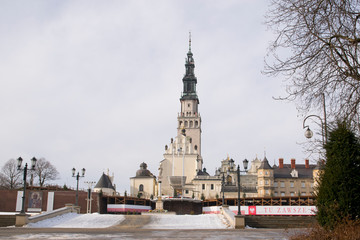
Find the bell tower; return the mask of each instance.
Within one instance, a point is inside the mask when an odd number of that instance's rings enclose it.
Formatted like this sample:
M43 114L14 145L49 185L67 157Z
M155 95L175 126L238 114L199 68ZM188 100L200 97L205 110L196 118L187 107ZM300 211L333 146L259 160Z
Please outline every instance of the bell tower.
M177 132L179 136L182 132L182 129L185 129L187 138L192 142L193 151L196 151L201 157L201 118L198 109L199 101L196 90L197 79L195 76L194 71L195 65L193 57L193 53L191 51L191 34L189 37L189 50L187 54L187 58L185 60L185 74L182 80L183 82L183 91L180 99L181 105L181 111L178 115L178 125Z
M200 169L201 171L203 161L201 155L201 118L198 109L199 101L196 90L197 79L195 76L194 71L195 65L191 48L191 34L189 40L189 48L185 62L185 73L182 80L183 84L183 88L180 100L181 110L178 114L177 121L177 135L175 138L171 138L170 144L165 146L164 159L160 162L159 173L159 179L161 194L175 197L180 195L188 197L191 197L194 191L192 181Z

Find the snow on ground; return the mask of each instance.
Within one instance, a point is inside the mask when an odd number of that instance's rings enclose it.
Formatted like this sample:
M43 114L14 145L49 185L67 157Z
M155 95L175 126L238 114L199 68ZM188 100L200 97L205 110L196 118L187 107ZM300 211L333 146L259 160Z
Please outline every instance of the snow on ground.
M224 223L224 219L221 218L222 215L214 214L209 214L205 215L152 215L152 221L146 225L142 228L149 229L225 229L228 227Z
M125 215L95 214L85 214L67 213L59 216L34 223L30 223L25 227L34 228L104 228L119 224L125 219ZM215 214L199 215L170 215L160 214L158 215L152 215L150 223L144 226L145 229L224 229L228 228L222 215Z
M68 213L59 216L41 221L34 223L30 223L25 227L38 228L104 228L112 226L118 224L125 219L123 215L110 215L106 214L102 215L98 214L86 214Z

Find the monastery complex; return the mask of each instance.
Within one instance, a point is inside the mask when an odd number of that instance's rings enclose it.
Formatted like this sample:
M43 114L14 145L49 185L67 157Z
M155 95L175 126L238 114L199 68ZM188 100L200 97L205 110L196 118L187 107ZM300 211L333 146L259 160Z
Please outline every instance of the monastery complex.
M172 198L177 197L182 197L198 199L213 199L222 197L223 192L226 198L237 198L238 186L237 166L232 158L228 157L220 162L220 166L212 176L203 166L203 159L201 153L201 117L199 111L199 99L196 91L197 79L194 72L195 66L190 40L185 65L185 74L182 80L183 84L183 91L180 100L180 111L177 118L177 135L166 145L162 160L159 165L159 175L155 177L147 167L147 163L141 163L140 167L135 176L130 178L130 195L145 198L155 198L159 196ZM265 156L262 160L256 158L250 161L244 159L244 166L245 170L241 170L240 179L240 189L241 197L300 196L308 196L312 195L320 165L309 164L309 159L297 164L295 159L291 159L291 164L284 164L284 158L279 158L278 165L271 166Z

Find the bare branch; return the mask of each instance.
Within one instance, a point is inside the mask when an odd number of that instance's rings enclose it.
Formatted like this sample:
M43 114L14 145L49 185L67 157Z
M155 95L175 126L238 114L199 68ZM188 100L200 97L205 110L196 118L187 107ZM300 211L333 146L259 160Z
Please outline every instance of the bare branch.
M287 84L286 89L287 95L275 99L281 100L288 100L296 102L298 109L306 111L319 109L322 105L322 95L326 94L326 104L328 108L328 121L332 122L340 118L352 121L354 125L359 126L360 100L360 58L358 53L360 45L360 0L272 0L271 7L267 15L266 25L278 35L270 45L265 62L264 74L271 75L284 74Z

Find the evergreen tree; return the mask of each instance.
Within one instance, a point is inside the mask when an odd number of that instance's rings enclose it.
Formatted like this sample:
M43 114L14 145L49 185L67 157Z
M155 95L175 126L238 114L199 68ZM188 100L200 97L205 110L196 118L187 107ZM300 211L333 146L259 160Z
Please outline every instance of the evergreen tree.
M353 220L360 218L360 145L359 140L355 135L353 131L351 131L346 123L338 123L335 129L329 133L329 141L325 144L326 156L327 160L322 169L319 180L319 186L317 190L317 201L316 203L318 211L317 215L318 221L324 227L332 229L337 223L347 217Z

